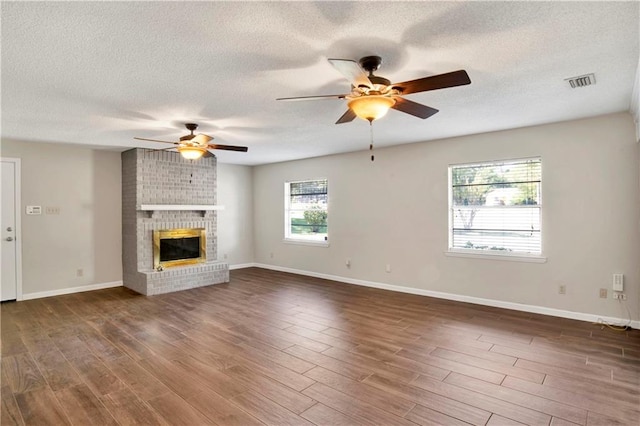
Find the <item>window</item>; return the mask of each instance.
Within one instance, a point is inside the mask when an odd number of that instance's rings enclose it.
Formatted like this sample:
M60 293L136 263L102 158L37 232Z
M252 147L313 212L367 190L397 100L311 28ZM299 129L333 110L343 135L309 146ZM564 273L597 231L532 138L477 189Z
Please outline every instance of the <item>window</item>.
M450 192L449 201L449 250L459 252L511 255L541 255L541 158L534 158L450 166L449 171Z
M285 239L300 241L317 242L326 242L328 239L328 229L327 222L328 214L327 210L328 200L328 183L327 179L285 182Z

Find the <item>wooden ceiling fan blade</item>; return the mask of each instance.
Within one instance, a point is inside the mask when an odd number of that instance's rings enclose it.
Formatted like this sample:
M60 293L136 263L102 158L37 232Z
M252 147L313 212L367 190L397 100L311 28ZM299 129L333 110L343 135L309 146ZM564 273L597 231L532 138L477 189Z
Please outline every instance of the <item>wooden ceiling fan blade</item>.
M371 87L373 86L366 73L356 61L345 59L328 59L332 66L338 70L354 87L358 87L362 86Z
M315 100L338 99L343 99L348 95L344 94L339 94L341 95L326 95L308 96L296 97L278 98L275 100L282 101L298 101Z
M348 109L336 122L335 124L340 124L349 122L353 121L356 117L356 114L350 109Z
M209 144L208 147L210 149L224 150L242 152L247 152L249 147L239 146L223 145L215 144Z
M400 90L403 95L420 92L435 90L463 85L467 85L471 83L469 76L465 70L460 70L447 73L394 84L392 86Z
M430 107L416 102L405 99L401 97L396 97L396 103L391 107L397 110L414 116L419 118L424 119L428 118L440 111Z
M215 157L215 155L209 151L207 150L203 155L203 157L207 158L210 157Z
M178 143L177 142L173 142L158 140L145 138L135 137L133 138L137 140L147 141L164 143L168 143L176 145L178 145Z

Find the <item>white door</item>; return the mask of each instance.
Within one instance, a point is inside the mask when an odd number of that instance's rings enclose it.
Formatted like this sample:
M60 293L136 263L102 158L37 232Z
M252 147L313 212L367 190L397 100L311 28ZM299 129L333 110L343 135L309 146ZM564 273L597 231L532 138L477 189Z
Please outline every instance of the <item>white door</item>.
M1 211L0 232L1 239L0 244L1 271L0 294L0 301L12 300L16 300L18 295L18 262L17 229L19 225L19 218L16 213L17 199L18 193L16 189L16 185L18 181L19 163L17 160L3 160L1 162L1 202L0 207Z

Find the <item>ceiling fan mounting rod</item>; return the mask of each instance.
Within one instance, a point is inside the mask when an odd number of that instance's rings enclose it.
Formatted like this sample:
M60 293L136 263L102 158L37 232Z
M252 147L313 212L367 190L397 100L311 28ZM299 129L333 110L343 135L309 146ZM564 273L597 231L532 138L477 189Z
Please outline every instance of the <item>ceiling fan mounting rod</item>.
M382 58L379 56L367 56L360 59L359 63L363 70L367 71L371 75L381 66L382 62Z
M198 125L199 124L193 123L185 123L185 127L192 132L190 133L192 134L197 129Z

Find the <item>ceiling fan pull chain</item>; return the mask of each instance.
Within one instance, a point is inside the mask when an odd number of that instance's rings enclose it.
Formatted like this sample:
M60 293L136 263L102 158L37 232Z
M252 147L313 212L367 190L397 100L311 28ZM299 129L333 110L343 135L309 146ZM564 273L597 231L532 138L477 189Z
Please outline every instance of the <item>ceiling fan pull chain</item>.
M372 122L374 121L370 121L370 147L369 147L371 154L371 159L372 163L374 161L373 146L373 131Z

